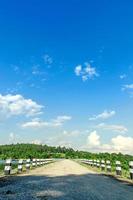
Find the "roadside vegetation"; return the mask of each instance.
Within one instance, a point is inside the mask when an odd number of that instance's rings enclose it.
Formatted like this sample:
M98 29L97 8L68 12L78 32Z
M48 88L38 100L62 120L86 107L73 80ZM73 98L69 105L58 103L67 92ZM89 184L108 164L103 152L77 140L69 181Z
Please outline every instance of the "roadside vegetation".
M97 159L102 160L102 159L106 160L110 160L113 168L115 167L115 161L117 160L121 161L122 167L124 170L128 170L129 168L129 161L133 161L133 156L129 155L125 155L120 153L116 154L117 153L93 153L82 151L75 151L75 150L71 148L61 147L53 147L45 145L27 144L12 144L10 145L0 145L0 159L3 160L7 159L8 158L17 159L24 158L22 159L33 158L57 158L76 159Z

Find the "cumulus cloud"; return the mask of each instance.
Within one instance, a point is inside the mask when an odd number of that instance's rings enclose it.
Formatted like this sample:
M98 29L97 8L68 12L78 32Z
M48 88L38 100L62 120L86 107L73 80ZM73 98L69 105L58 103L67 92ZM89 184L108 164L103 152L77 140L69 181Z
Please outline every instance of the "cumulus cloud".
M100 135L96 132L98 131L95 131L91 132L87 138L87 142L86 149L90 150L94 152L117 152L115 153L121 152L127 154L133 154L133 137L119 135L115 137L111 138L112 139L108 142L110 143L102 143L101 140Z
M46 64L51 65L53 62L52 56L51 58L48 54L44 54L46 55L43 55L43 59L45 63Z
M52 119L52 124L54 124L54 126L61 126L63 123L72 119L72 118L73 117L64 115L62 116L57 116L57 118L53 120Z
M64 147L71 148L72 148L72 142L70 141L61 140L63 141L59 141L56 146Z
M20 71L20 67L16 65L11 65L11 67L12 67L14 72L17 73Z
M73 117L69 116L63 115L65 116L59 116L55 119L53 119L50 121L43 121L38 118L32 119L33 120L22 124L22 128L36 128L51 127L58 127L62 126L65 122L71 120L71 118Z
M128 137L120 135L116 136L118 137L112 138L112 140L111 140L113 147L113 149L118 152L122 152L129 153L133 154L133 137Z
M91 147L96 147L100 145L100 136L98 135L96 130L92 132L91 132L88 137L87 140L87 144Z
M78 130L68 131L64 130L63 132L63 136L68 137L76 137L80 135L80 131Z
M35 140L34 140L30 143L35 144L39 145L42 144L42 141L37 139Z
M123 85L121 89L123 91L127 92L128 95L129 93L129 95L132 99L133 95L133 84L125 84L127 85Z
M12 131L9 135L9 142L13 144L16 143L17 143L18 137L18 135L13 132Z
M112 125L114 124L111 125L103 123L100 123L100 125L99 123L97 127L101 129L115 131L113 132L126 133L128 130L125 126L121 125Z
M120 77L120 79L124 79L128 76L125 74L121 74Z
M127 84L123 86L122 89L123 90L132 90L133 88L133 84Z
M34 65L32 68L32 74L36 76L38 75L42 75L44 73L42 72L41 72L39 68L41 66L37 65Z
M41 114L43 106L38 104L34 101L30 99L26 99L21 95L10 95L12 94L4 95L6 96L0 94L0 115L2 119L2 115L4 117L18 116L19 115L34 116L40 114Z
M71 147L73 146L74 148L75 144L73 142L76 138L76 142L78 137L79 138L80 133L81 134L79 130L74 130L70 131L64 130L62 133L62 131L59 133L58 133L51 137L48 137L46 141L45 140L46 144L54 146L60 146Z
M79 66L76 66L75 71L76 76L80 76L82 70L82 66L81 65L77 65Z
M97 115L93 115L95 116L89 118L89 120L96 120L100 119L104 120L109 118L115 115L116 113L114 110L110 111L105 110L104 112Z
M40 128L50 126L49 122L41 121L41 120L37 118L38 119L32 119L31 121L23 123L22 126L22 128Z
M97 73L95 68L90 65L90 64L86 62L84 65L85 66L79 65L76 66L74 71L76 76L80 76L81 77L83 81L85 81L89 79L91 79L100 75Z

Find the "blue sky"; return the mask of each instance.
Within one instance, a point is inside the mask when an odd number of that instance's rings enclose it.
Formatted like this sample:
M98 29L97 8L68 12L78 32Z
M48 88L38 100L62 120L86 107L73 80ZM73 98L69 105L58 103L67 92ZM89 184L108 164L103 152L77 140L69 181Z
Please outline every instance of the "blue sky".
M56 0L34 0L17 2L17 0L6 0L0 3L0 95L0 144L22 142L43 143L51 145L58 145L72 147L76 149L84 149L90 151L113 151L133 154L133 128L132 124L133 102L133 25L132 1L128 1L82 0Z

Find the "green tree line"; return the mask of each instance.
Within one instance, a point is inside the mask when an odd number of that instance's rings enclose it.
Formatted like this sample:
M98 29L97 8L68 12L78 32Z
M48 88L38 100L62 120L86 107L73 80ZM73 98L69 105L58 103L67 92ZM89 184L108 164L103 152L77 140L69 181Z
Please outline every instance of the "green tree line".
M106 160L110 160L112 165L115 166L115 161L117 160L121 161L123 168L127 170L129 161L133 161L133 156L131 155L125 155L121 153L115 154L117 153L93 153L85 151L77 151L71 148L61 147L60 146L56 147L44 145L30 144L12 144L10 145L0 145L0 159L4 160L8 158L17 159L24 158L22 159L33 158L57 158L76 159L97 159L102 160L103 158L106 162Z

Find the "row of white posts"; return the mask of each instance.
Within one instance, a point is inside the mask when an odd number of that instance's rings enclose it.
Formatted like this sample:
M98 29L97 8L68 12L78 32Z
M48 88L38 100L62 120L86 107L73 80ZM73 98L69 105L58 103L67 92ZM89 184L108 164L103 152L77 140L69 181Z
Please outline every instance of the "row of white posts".
M111 163L108 159L107 161L103 160L99 161L101 160L82 160L82 162L91 166L92 167L102 168L101 169L102 171L106 170L107 172L111 172L112 170ZM115 164L116 175L121 176L122 174L122 168L121 163L120 161L116 161ZM130 177L133 181L133 161L130 161L129 164L129 169Z
M19 160L17 161L19 162L14 163L18 165L17 166L18 173L21 173L23 170L24 165L26 169L28 172L31 168L31 167L33 168L47 164L53 161L52 159L31 159L33 160L29 159L25 160L21 159ZM7 159L5 162L5 166L4 171L5 175L9 175L11 174L13 162L12 159Z

